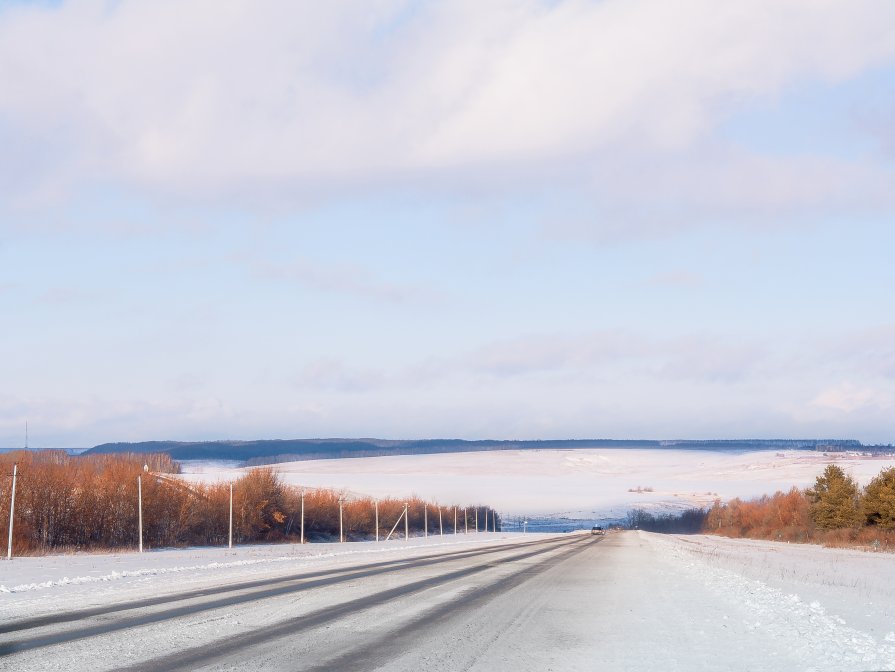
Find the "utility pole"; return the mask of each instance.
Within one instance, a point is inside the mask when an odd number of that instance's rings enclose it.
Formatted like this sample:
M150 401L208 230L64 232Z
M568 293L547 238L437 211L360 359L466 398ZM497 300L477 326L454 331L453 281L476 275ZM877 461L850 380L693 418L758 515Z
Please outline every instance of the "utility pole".
M301 512L300 535L300 543L303 544L305 543L305 493L303 488L300 493L301 505Z
M378 500L374 500L375 522L375 536L377 543L379 540L379 519L378 504Z
M11 561L12 553L13 530L15 495L16 486L17 468L17 463L14 463L14 468L12 482L9 528L7 559Z
M229 513L229 527L228 548L232 549L233 543L233 484L231 481L230 486Z
M142 508L142 497L141 476L138 475L138 523L139 545L139 552L143 553L143 531Z

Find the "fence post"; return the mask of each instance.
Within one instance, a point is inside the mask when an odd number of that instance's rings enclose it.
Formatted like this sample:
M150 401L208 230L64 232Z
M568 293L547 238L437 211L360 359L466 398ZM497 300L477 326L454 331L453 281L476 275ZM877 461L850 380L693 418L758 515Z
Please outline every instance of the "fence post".
M142 497L141 476L138 475L138 523L139 545L139 552L143 553L143 535L142 512Z
M300 539L300 543L303 544L305 543L305 493L303 488L300 493L301 507Z
M405 522L405 540L409 540L409 520L408 507L408 503L405 502L404 508Z
M232 549L233 543L233 484L231 481L230 486L229 511L229 527L228 544L228 548Z
M468 534L468 509L464 507L464 527L465 529L464 534Z
M458 522L457 517L457 508L455 505L454 510L454 535L458 534L457 523Z
M475 520L475 527L474 529L475 533L479 533L478 522L478 507L474 508Z
M375 536L377 543L379 540L379 521L378 504L378 500L374 500L375 522Z
M391 536L394 532L401 520L406 514L406 506L396 521L393 527L387 536L385 541L387 542Z
M443 531L442 514L442 510L440 504L439 507L439 533L443 538Z
M17 463L14 463L14 468L12 482L9 528L7 559L11 561L12 554L13 532L14 511L17 469Z
M339 499L339 513L340 535L340 543L344 543L343 526L343 500L341 496Z
M424 537L428 539L428 532L427 511L427 505L428 504L424 503Z

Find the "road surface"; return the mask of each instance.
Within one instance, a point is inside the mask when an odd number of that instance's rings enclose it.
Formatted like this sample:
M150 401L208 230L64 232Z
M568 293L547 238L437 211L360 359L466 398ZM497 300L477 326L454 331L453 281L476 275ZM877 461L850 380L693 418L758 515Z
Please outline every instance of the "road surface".
M58 611L0 620L0 670L388 670L476 671L623 670L886 669L895 659L895 634L886 635L891 610L884 606L859 631L812 600L808 602L721 566L759 555L735 546L725 561L717 544L631 532L594 537L587 534L533 538L522 537L436 548L422 547L400 557L353 559L309 569L197 588L189 586L139 599L74 608L69 599ZM815 587L831 600L850 599L848 586L831 593L825 577ZM889 583L868 584L868 594L881 598ZM863 599L853 602L862 613L873 610ZM752 573L766 570L750 560ZM835 569L839 576L849 566L841 563ZM848 562L863 564L863 555ZM767 564L769 576L778 570Z

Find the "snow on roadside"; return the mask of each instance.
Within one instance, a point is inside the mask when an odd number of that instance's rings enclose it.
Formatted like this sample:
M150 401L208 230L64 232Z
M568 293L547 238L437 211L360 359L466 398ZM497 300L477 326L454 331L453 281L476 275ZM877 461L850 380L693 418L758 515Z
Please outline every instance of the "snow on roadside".
M794 546L778 542L753 542L738 545L738 540L709 537L665 536L639 532L655 548L657 557L702 581L721 600L730 601L747 610L751 617L740 624L748 631L756 630L787 644L802 660L825 658L833 669L895 669L895 602L891 598L895 585L895 572L891 571L892 557L839 549ZM856 616L854 624L842 617L845 612ZM814 558L807 568L802 564L811 554ZM756 577L762 572L766 573L763 580Z
M217 584L285 573L301 569L326 569L362 559L396 559L439 549L447 551L482 543L498 543L520 539L518 535L480 533L467 535L449 535L412 538L408 541L297 544L240 546L233 549L218 548L165 549L143 553L78 554L14 558L13 562L0 562L0 617L19 617L40 606L60 608L59 599L74 608L86 600L97 601L136 599L172 589L181 589L186 585Z

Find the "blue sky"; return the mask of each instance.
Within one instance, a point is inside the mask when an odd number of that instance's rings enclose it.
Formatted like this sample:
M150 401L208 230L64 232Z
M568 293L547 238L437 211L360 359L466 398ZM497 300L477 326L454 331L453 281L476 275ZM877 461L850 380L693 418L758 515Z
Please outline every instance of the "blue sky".
M56 3L0 2L0 445L21 445L27 419L34 445L82 446L116 440L342 436L504 438L843 437L895 442L894 156L895 148L895 6L887 2L683 2L587 0L424 3L393 0L365 4L340 3L76 0Z

